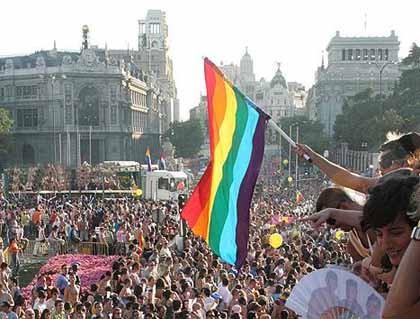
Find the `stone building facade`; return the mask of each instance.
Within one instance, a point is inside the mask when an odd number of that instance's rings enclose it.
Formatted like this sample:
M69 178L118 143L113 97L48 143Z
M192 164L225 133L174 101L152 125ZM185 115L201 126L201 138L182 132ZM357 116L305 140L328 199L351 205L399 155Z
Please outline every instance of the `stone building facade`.
M160 150L160 138L171 118L166 96L153 78L131 61L126 59L117 60L108 50L89 46L86 25L83 30L84 38L81 52L61 52L55 48L49 51L39 51L27 56L19 56L0 59L0 105L10 111L14 121L12 132L14 139L14 151L5 160L10 165L24 166L39 163L59 163L71 167L76 167L86 161L94 164L109 160L134 160L143 162L146 148L150 147L152 153L157 157Z
M148 10L145 18L138 21L139 26L138 39L138 46L137 50L108 50L109 57L113 58L118 61L123 60L127 63L137 66L141 72L148 80L152 84L153 88L157 93L160 99L161 107L165 109L164 113L168 116L161 119L161 126L163 131L168 130L170 121L180 121L180 109L176 85L173 73L173 62L170 55L170 49L168 44L169 28L166 19L166 12L159 10Z
M336 116L342 113L342 107L345 97L351 96L370 88L376 93L389 94L393 88L400 75L398 63L399 39L393 30L388 37L344 37L337 31L336 35L332 38L327 48L328 58L328 65L324 66L324 60L316 73L314 86L309 90L307 104L310 119L318 119L324 126L325 131L329 136L333 135Z

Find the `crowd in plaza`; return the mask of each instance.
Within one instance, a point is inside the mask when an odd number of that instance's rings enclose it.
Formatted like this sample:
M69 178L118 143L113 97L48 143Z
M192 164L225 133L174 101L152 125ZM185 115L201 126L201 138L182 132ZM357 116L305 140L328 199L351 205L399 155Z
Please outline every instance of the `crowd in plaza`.
M132 197L113 199L86 196L70 199L66 196L48 198L1 198L2 242L10 257L0 261L0 315L6 319L25 318L57 319L112 318L192 318L196 319L213 318L296 318L296 314L284 306L294 287L306 275L330 265L337 265L357 274L386 298L385 318L415 318L419 279L415 261L420 253L417 239L410 240L410 233L420 219L416 204L420 198L419 179L411 168L396 169L409 165L416 170L416 145L411 138L411 144L403 141L389 142L381 150L382 177L374 178L359 176L329 162L305 146L299 146L297 152L309 154L313 160L335 183L369 195L364 207L346 188L328 187L326 180L318 179L299 184L299 197L294 182L277 185L268 182L257 188L251 207L250 234L247 260L240 270L223 262L212 253L204 241L195 237L180 223L179 202L148 201ZM86 242L105 246L108 254L116 256L97 281L86 286L80 273L78 262L62 264L55 271L54 281L48 273L39 273L29 295L23 294L19 284L20 253L36 255L46 253L42 246L59 249L56 253L80 253L80 245ZM271 234L279 234L283 240L279 248L270 244ZM347 236L337 236L338 228L349 232ZM28 245L28 238L36 240L34 248ZM96 249L89 252L93 254L103 253Z
M90 318L112 317L177 318L237 317L242 318L290 318L291 314L283 307L289 293L302 276L329 263L351 264L351 260L344 250L344 244L334 240L331 230L314 231L308 225L292 223L296 219L305 216L313 210L314 200L322 185L318 180L301 186L301 192L305 194L305 198L296 203L296 192L292 186L263 186L256 195L252 208L251 233L248 261L239 271L233 267L223 263L211 252L205 242L197 239L189 232L182 238L179 219L178 203L146 201L130 198L108 200L84 196L72 201L65 197L31 202L26 199L17 199L3 210L3 243L13 255L12 245L18 240L17 252L21 247L22 239L35 236L35 249L25 254L39 254L41 244L57 247L56 243L71 244L68 248L77 251L78 245L84 242L96 242L106 245L112 254L120 255L97 284L81 291L77 271L77 264L62 265L61 269L57 269L61 274L54 283L47 274L41 274L30 298L21 299L12 276L18 273L14 259L10 259L11 274L7 275L7 264L4 274L7 279L2 283L3 297L0 293L0 301L7 301L10 307L4 311L29 316L34 312L38 317L49 316L63 318L80 316ZM273 249L268 242L271 233L281 233L284 243L280 249Z

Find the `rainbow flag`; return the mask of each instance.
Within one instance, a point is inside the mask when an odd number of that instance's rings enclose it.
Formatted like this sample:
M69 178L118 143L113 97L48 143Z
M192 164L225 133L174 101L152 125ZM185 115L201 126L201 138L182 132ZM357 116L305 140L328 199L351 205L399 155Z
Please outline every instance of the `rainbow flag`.
M150 150L151 149L147 148L145 156L146 162L146 163L148 166L148 171L151 172L152 170L152 164L151 159Z
M210 145L210 160L205 172L182 211L182 217L187 223L195 235L202 237L208 244L215 254L225 261L240 268L246 259L249 233L250 204L264 153L264 133L269 116L263 112L226 79L221 72L207 57L204 62L205 78L207 90Z

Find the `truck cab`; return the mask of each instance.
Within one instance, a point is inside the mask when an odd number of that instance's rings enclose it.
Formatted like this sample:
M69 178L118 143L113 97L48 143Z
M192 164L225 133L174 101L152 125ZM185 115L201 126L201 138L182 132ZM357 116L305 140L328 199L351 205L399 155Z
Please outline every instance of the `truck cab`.
M188 184L188 178L187 174L181 171L176 171L156 170L151 172L146 172L145 180L145 184L143 185L144 195L144 199L163 200L170 200L177 201L179 194L187 194Z

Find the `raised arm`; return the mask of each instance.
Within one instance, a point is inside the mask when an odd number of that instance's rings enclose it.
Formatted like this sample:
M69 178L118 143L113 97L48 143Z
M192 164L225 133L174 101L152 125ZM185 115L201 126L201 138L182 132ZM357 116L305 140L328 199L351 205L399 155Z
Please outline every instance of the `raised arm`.
M314 151L306 145L298 144L295 150L301 157L303 154L307 154L312 160L313 164L319 167L319 169L337 184L363 193L367 193L369 188L373 186L377 183L377 178L372 178L366 177L353 173L346 169L330 161L324 157Z

